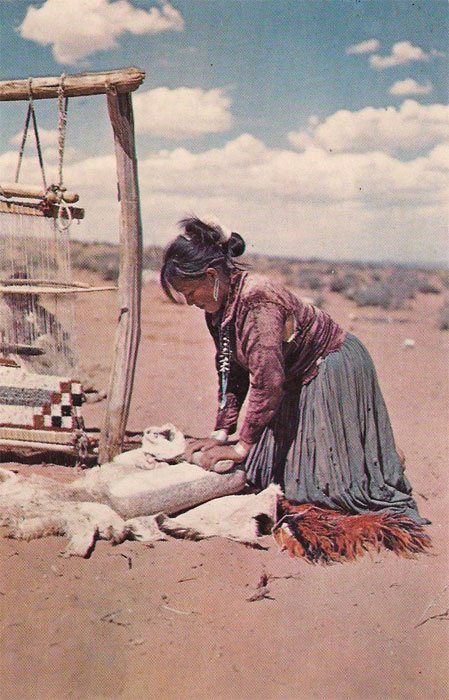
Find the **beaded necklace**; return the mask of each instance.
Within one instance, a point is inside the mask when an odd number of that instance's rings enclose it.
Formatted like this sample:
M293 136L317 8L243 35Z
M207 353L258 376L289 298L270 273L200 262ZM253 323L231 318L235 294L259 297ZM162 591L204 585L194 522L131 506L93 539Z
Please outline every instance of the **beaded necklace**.
M221 400L219 405L220 409L225 408L227 403L227 388L232 352L231 354L229 326L227 324L225 327L220 329L219 338L219 346L218 369L220 377L221 387Z

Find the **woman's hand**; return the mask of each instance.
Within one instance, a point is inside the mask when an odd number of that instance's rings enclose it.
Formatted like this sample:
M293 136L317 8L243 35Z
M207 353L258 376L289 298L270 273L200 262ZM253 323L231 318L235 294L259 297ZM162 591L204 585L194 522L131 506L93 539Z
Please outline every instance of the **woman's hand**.
M192 462L192 456L195 452L204 451L213 448L217 447L223 444L223 443L214 438L207 438L189 439L184 455L184 459L188 462Z
M199 464L204 470L211 470L218 461L230 460L236 463L244 462L246 455L240 455L232 445L223 445L221 446L216 446L203 450L203 452Z

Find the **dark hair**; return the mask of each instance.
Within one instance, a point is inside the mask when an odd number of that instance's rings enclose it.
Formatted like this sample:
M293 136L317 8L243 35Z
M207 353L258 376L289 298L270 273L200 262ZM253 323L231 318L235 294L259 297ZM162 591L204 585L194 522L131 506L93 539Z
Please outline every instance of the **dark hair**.
M184 231L164 250L163 262L160 275L161 284L165 293L172 301L177 302L173 294L173 282L176 278L195 279L204 276L208 268L213 267L222 270L228 274L235 269L243 269L234 262L233 258L241 256L245 250L245 243L242 237L237 233L233 232L227 241L220 226L207 223L196 217L191 217L180 220L177 225Z

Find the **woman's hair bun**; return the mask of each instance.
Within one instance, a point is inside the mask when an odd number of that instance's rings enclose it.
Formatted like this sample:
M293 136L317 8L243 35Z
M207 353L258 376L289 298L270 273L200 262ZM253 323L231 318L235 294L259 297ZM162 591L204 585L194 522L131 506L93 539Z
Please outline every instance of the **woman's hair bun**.
M188 217L190 218L185 218L178 222L179 227L185 231L182 236L188 240L194 241L206 246L221 243L223 239L223 232L221 228L212 224L213 223L206 222L196 217Z
M235 232L232 232L230 237L226 244L227 250L230 257L238 257L242 255L245 251L246 246L244 240L241 235Z
M181 237L201 246L219 248L230 257L239 257L245 252L245 243L242 237L236 232L229 233L214 217L208 217L203 219L194 216L185 218L178 222L179 227L185 232L181 234Z

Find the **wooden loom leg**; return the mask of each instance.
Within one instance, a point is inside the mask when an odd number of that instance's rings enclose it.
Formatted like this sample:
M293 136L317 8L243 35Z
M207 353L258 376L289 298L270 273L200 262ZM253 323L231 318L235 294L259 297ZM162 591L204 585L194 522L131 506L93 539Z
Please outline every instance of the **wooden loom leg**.
M120 314L116 333L114 361L111 373L107 404L106 416L99 444L99 463L110 461L122 448L131 399L140 334L141 282L142 272L142 231L135 147L132 102L130 93L119 94L110 91L107 96L109 114L114 133L118 184L118 195L121 207L120 222L120 265L119 284Z

